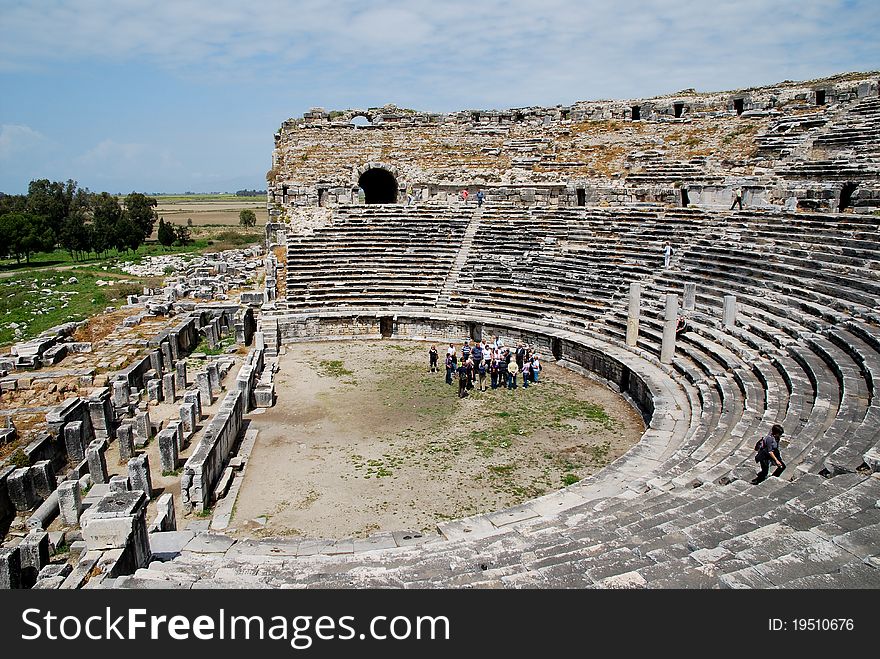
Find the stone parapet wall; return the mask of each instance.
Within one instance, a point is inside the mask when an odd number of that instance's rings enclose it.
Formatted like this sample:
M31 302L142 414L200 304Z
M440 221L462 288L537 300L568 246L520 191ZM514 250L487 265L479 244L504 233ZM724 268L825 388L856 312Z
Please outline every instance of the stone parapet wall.
M569 206L585 203L579 187L592 197L587 203L679 202L671 182L744 175L757 176L759 169L776 166L764 156L755 159L756 137L765 131L767 140L777 140L773 118L797 118L810 111L820 118L819 124L842 118L838 109L877 95L880 73L863 73L716 93L700 93L690 90L655 98L612 101L582 101L569 106L520 108L505 110L467 110L446 114L421 113L392 107L328 112L318 107L301 118L285 121L276 135L271 169L267 174L269 211L272 216L295 221L297 208L364 203L359 194L360 176L370 169L381 169L393 174L395 202L403 203L411 193L417 202L456 200L461 188L485 189L488 201ZM636 189L618 194L592 192L617 181ZM656 175L658 185L646 187L628 176L635 174L649 180ZM371 126L358 128L350 121L361 115L371 120Z
M201 440L191 456L186 461L181 479L181 498L186 511L195 510L202 513L211 507L213 487L221 475L241 429L245 405L243 393L237 389L228 393L221 403L220 408L207 427Z

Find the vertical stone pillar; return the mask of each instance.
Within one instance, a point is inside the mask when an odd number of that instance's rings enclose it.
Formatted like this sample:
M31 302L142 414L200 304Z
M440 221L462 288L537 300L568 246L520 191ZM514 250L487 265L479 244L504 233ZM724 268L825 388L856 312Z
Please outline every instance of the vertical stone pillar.
M145 453L128 461L128 477L130 485L132 491L141 490L146 494L147 499L152 498L152 489L149 459Z
M21 542L18 547L20 552L22 585L28 589L36 583L39 572L49 561L49 536L47 532L35 530L30 532Z
M103 440L94 440L88 446L86 450L86 457L88 461L89 473L94 484L105 484L109 481L105 455L105 445Z
M184 396L184 402L193 403L195 407L196 420L199 421L204 417L202 406L202 398L200 390L196 389L197 390L188 391Z
M59 513L62 523L66 526L77 526L82 509L81 491L78 480L68 480L61 483L58 488L59 504Z
M216 394L218 397L222 390L220 380L219 369L217 363L210 363L207 367L210 388L212 395Z
M111 393L108 388L104 387L95 391L88 399L88 407L91 424L96 436L103 438L109 438L113 437L113 424L114 418Z
M127 407L129 403L130 393L130 388L128 382L124 380L117 380L112 383L112 387L113 395L112 394L113 405L118 408Z
M117 433L117 441L119 449L119 464L126 464L131 458L135 456L134 427L130 421L125 421L118 426Z
M176 471L178 464L178 448L177 435L176 431L166 429L159 433L158 438L161 471L163 473Z
M161 352L162 354L163 368L165 372L170 372L174 363L171 347L169 341L165 340L160 345Z
M162 402L163 398L162 383L158 378L147 380L147 384L146 388L148 401L157 403Z
M260 350L265 348L265 339L264 335L262 331L259 331L254 334L255 344L255 349Z
M695 311L696 289L696 283L692 282L686 282L684 285L683 308L686 311Z
M640 302L641 284L632 281L629 288L629 303L626 334L626 344L633 347L636 346L639 332L640 306Z
M18 512L23 512L31 510L37 506L40 502L35 489L33 477L33 473L30 467L25 467L14 470L7 478L7 485L8 495L13 505Z
M723 299L723 308L722 323L724 328L731 328L735 326L737 313L736 296L732 295L725 295Z
M155 371L158 376L161 376L162 372L162 356L160 350L152 350L149 354L151 369Z
M136 412L135 419L135 431L138 442L145 444L152 438L152 427L148 411Z
M175 365L175 382L177 391L182 391L186 390L187 384L187 365L185 360L178 360Z
M182 425L187 436L191 436L195 431L197 423L195 407L194 403L185 403L180 406L180 414Z
M175 374L173 373L166 373L162 379L162 392L164 400L169 403L173 403L176 397Z
M65 423L63 431L65 446L68 457L71 464L76 465L82 462L85 458L85 443L84 443L82 422L78 421Z
M666 294L666 301L660 361L666 364L671 364L674 357L676 341L676 327L678 312L678 296L675 294Z
M207 371L202 371L197 374L197 381L198 387L203 403L209 405L213 404L213 398L210 383L209 376Z
M176 518L176 514L173 501L173 495L170 493L165 493L157 499L157 518L160 522L158 531L177 531Z
M19 589L22 587L21 580L21 564L20 551L18 547L0 547L0 590Z
M129 481L127 475L115 475L110 478L109 486L111 492L116 492L116 493L129 491Z
M178 455L184 448L186 436L185 436L183 424L181 420L170 420L166 428L175 434L178 448Z
M31 468L33 476L34 486L35 492L41 499L46 500L57 487L57 482L54 470L49 460L43 460L35 463Z

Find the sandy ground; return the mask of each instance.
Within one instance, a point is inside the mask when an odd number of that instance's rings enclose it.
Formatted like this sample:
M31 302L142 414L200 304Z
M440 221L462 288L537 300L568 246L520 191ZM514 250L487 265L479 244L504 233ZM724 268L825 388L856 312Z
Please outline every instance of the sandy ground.
M381 530L435 530L439 521L501 509L565 486L564 478L582 478L600 469L637 442L645 428L640 417L622 398L598 384L551 364L545 364L540 384L526 389L473 392L463 401L457 398L457 385L446 386L443 373L427 372L427 344L364 342L302 344L288 347L277 377L278 404L250 421L259 433L235 507L231 529L250 535L305 535L311 537L360 537ZM583 415L584 401L598 405L608 415L593 421ZM325 362L340 361L335 371Z

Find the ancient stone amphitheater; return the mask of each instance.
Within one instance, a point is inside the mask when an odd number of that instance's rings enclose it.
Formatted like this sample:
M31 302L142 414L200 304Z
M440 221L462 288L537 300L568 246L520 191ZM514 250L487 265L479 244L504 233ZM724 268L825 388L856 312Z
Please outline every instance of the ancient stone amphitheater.
M559 363L592 375L628 397L648 426L638 445L595 476L512 509L439 524L439 535L383 533L364 539L239 539L199 530L183 550L106 584L117 587L284 586L331 587L844 588L880 586L880 176L880 74L873 72L710 95L687 91L661 98L433 115L390 107L330 112L318 109L284 123L276 136L269 182L268 266L259 326L268 355L299 341L352 338L456 340L496 335L537 345ZM775 423L784 425L786 473L754 486L753 443ZM691 328L672 346L669 335L679 304L680 295ZM669 240L675 251L669 268L663 267L663 245ZM730 210L733 190L743 190L743 207ZM478 189L486 195L482 207L473 200Z

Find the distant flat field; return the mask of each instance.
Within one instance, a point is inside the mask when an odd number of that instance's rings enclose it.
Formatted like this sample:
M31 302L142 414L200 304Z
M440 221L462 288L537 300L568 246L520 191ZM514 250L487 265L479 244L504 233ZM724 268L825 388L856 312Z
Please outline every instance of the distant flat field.
M239 214L242 209L252 209L256 215L258 225L265 225L267 218L266 198L262 197L238 197L227 195L219 195L215 197L200 195L191 196L156 196L158 203L156 210L158 215L166 220L176 224L185 224L191 217L193 225L201 226L210 225L239 225Z

